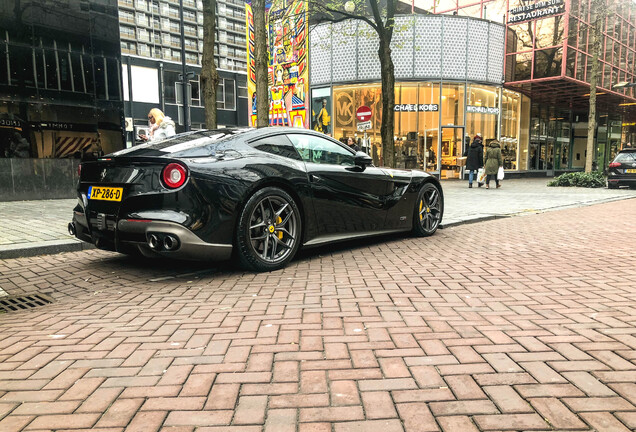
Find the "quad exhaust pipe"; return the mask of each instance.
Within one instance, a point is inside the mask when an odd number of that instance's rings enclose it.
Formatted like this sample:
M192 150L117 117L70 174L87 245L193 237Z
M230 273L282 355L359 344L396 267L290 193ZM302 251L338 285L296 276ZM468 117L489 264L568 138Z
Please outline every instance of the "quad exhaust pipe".
M170 234L162 235L164 234L150 234L148 237L148 247L154 251L171 251L176 250L179 246L179 241L177 237Z
M171 251L177 248L178 246L178 241L174 236L168 235L164 238L164 240L163 245L166 250Z

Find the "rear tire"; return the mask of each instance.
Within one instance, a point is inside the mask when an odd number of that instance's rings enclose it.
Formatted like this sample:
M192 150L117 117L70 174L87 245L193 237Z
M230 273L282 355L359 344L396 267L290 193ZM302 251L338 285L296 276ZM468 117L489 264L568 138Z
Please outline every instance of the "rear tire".
M421 188L414 206L413 225L412 234L418 237L425 237L433 235L437 230L440 224L443 212L443 200L440 189L432 183L425 183Z
M277 270L288 264L295 255L300 245L302 226L301 214L297 205L292 197L282 189L274 187L267 187L258 191L251 196L244 207L239 218L236 236L237 253L241 267L260 272Z

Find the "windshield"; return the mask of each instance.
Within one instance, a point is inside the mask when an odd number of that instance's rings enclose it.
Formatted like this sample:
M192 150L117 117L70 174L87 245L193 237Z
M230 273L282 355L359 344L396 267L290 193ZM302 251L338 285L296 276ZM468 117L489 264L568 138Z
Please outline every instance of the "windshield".
M156 156L169 155L175 157L184 157L213 156L220 143L226 143L248 129L220 129L216 130L207 130L182 133L170 138L157 142L149 142L129 148L121 150L112 154L112 156Z

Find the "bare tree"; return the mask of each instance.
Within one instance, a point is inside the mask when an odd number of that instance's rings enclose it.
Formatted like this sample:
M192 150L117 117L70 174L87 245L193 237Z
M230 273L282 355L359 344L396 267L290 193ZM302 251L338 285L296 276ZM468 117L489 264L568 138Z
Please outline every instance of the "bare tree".
M254 34L255 38L254 43L255 69L257 117L257 127L265 127L269 125L269 105L268 72L268 54L266 24L267 26L265 4L266 0L252 0L252 10L254 21Z
M215 38L216 24L216 0L203 0L203 14L204 20L203 24L204 32L204 38L202 64L201 79L201 84L205 109L205 124L207 129L217 129L217 108L216 95L219 78L214 59Z
M320 14L320 21L340 22L349 19L366 22L377 35L379 40L378 55L381 69L382 121L380 132L382 143L383 165L391 167L395 166L394 134L395 76L394 65L391 55L391 43L395 27L395 16L398 0L387 0L381 6L377 0L360 0L352 1L334 0L323 2L316 0L310 0L309 5L310 13Z

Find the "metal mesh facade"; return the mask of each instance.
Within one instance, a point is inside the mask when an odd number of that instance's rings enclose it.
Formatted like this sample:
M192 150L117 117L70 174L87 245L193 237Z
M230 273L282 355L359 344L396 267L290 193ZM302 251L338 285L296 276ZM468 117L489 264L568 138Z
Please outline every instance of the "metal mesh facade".
M444 79L501 84L503 75L504 39L504 26L484 20L458 16L441 16L410 15L396 17L396 28L392 42L392 55L397 79ZM325 24L317 26L310 32L311 86L335 83L345 83L380 80L380 65L378 57L378 40L373 30L364 23L346 21L335 25Z

